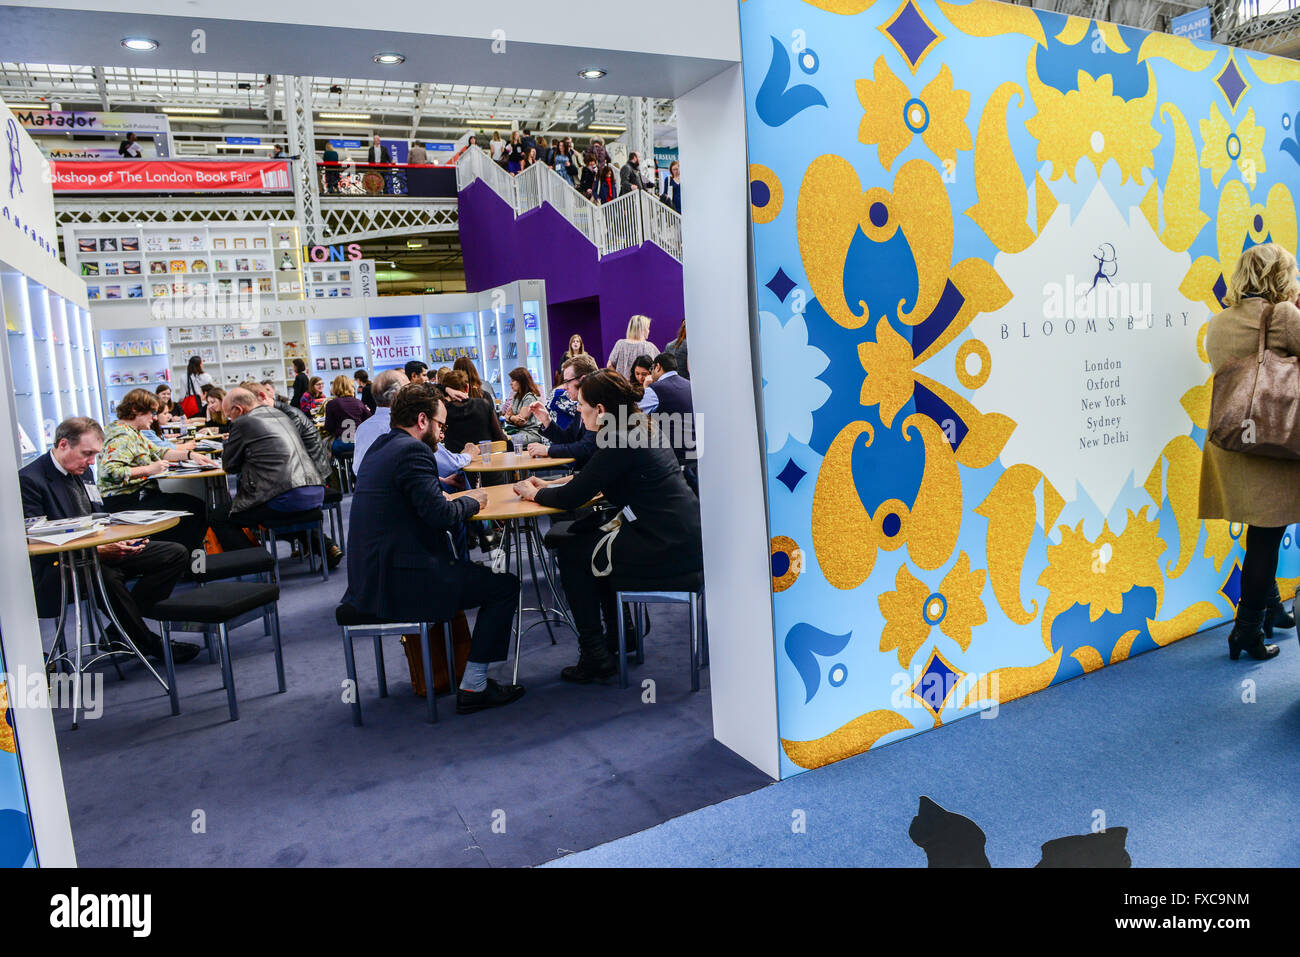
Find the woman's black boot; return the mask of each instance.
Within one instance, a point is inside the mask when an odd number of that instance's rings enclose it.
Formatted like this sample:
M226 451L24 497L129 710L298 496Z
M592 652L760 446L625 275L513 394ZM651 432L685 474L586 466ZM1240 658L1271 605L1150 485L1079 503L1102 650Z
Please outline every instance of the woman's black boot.
M577 683L589 683L611 677L618 672L618 659L611 654L606 646L604 634L598 633L593 636L579 636L580 659L576 665L565 667L561 673L561 680Z
M1282 603L1279 591L1275 582L1267 605L1264 629L1266 640L1272 640L1274 628L1289 629L1296 628L1294 616L1288 613Z
M1230 658L1237 661L1243 651L1252 658L1258 660L1265 660L1275 657L1279 652L1278 646L1266 643L1263 628L1266 611L1262 608L1248 608L1244 601L1239 604L1233 630L1228 637Z

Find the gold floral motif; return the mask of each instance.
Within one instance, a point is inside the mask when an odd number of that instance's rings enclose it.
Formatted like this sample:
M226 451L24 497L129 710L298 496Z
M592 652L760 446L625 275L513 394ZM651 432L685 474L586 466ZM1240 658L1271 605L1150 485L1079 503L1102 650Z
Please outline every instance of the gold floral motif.
M951 170L958 150L971 150L971 134L964 120L970 104L970 92L954 89L952 73L946 63L916 98L888 66L884 57L879 56L874 67L874 79L858 79L855 84L858 98L864 110L859 126L859 140L866 145L877 145L880 163L887 170L891 168L899 153L908 146L918 130L927 147Z
M906 565L900 566L895 579L896 590L882 593L878 598L878 604L887 624L881 634L880 648L881 652L896 651L900 665L906 667L929 636L933 623L937 623L942 633L953 640L965 651L969 649L973 627L987 623L987 612L980 596L984 586L986 573L983 569L971 571L969 556L963 551L941 583L937 594L911 574Z
M1055 617L1077 604L1088 606L1090 621L1096 622L1104 613L1122 612L1124 594L1136 587L1151 587L1157 592L1157 609L1163 601L1164 580L1157 560L1167 547L1159 535L1159 520L1146 520L1147 505L1138 511L1129 510L1127 523L1122 535L1115 535L1106 522L1097 540L1089 540L1084 533L1082 520L1073 528L1060 525L1061 543L1047 547L1048 567L1039 575L1038 583L1048 589L1049 595L1042 618L1042 634L1045 646L1051 650L1051 630Z
M16 753L16 745L13 731L8 719L9 699L7 685L5 681L0 681L0 751L11 753Z
M869 750L882 736L898 731L912 729L912 725L898 713L890 710L877 710L862 715L823 737L807 741L782 739L782 746L790 760L797 765L806 769L817 768Z
M1213 185L1217 187L1221 179L1235 163L1245 181L1253 186L1258 175L1266 170L1263 148L1266 130L1255 123L1253 108L1248 109L1235 131L1231 130L1216 101L1212 104L1210 116L1199 123L1203 144L1200 156L1200 166L1210 171ZM1236 157L1231 149L1230 140L1234 135L1237 141Z
M923 615L925 600L931 593L929 588L909 573L906 565L900 565L895 580L895 590L882 593L878 598L879 608L886 621L880 640L880 651L885 652L896 650L900 666L906 668L930 633L930 627Z
M866 373L860 392L860 402L864 406L880 405L881 422L890 429L894 418L905 404L912 398L915 378L913 367L915 360L910 343L893 330L887 318L880 318L875 329L876 341L860 343L858 347L859 360Z
M1038 112L1025 123L1026 130L1038 143L1037 160L1052 162L1052 181L1066 175L1074 182L1076 164L1085 157L1093 164L1098 176L1107 160L1113 159L1118 163L1122 183L1129 179L1141 183L1143 169L1153 167L1153 150L1161 138L1153 123L1157 94L1154 75L1147 66L1148 92L1142 98L1127 101L1113 93L1113 77L1108 73L1096 79L1080 69L1077 75L1077 89L1064 93L1040 80L1036 65L1037 47L1030 53L1027 77L1030 91Z
M1230 526L1226 520L1216 519L1203 520L1207 534L1202 556L1213 562L1216 572L1222 573L1224 564L1232 553L1236 544L1230 532Z

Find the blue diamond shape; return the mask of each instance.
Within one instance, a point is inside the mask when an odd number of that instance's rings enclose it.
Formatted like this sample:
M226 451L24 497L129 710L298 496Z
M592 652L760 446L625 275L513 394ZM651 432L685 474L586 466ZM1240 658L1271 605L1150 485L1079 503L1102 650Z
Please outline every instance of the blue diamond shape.
M1247 86L1235 64L1235 59L1231 59L1217 80L1220 87L1234 110Z
M1241 566L1234 560L1233 566L1228 577L1221 587L1220 592L1229 599L1234 607L1238 605L1241 594Z
M802 479L807 473L790 458L783 469L777 477L792 493Z
M780 266L777 271L771 279L765 284L778 298L782 303L796 284L784 272Z
M909 2L905 7L901 8L895 20L887 26L886 31L896 43L914 69L919 62L920 58L938 36L924 19L914 5Z
M932 656L925 669L912 689L912 694L927 704L936 714L942 709L944 702L955 685L957 673L950 668L936 655Z
M1227 286L1221 273L1216 279L1212 290L1220 304L1226 308L1225 298L1227 294Z

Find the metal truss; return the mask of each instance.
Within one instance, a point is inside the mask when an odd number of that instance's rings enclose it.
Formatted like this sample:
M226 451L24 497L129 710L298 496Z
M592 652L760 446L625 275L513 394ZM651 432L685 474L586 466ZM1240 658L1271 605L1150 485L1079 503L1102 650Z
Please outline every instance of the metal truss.
M1263 52L1268 52L1295 45L1300 39L1300 8L1257 16L1236 24L1221 37L1221 42Z
M285 98L284 115L287 131L290 156L315 158L315 142L310 90L310 77L285 76L282 84ZM304 243L311 246L322 238L323 228L316 163L304 160L293 164L291 170L296 213L301 224Z
M55 202L58 225L108 223L172 223L218 221L290 222L296 220L296 204L290 197L211 197L189 200L140 197L95 199L79 197ZM324 198L322 204L323 233L315 241L326 245L452 231L458 228L457 199L443 199L371 201L348 198Z

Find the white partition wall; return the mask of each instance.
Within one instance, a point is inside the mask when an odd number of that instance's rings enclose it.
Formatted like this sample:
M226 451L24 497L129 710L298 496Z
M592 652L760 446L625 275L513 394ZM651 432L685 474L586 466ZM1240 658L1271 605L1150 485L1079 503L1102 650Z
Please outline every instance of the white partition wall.
M738 64L677 100L682 166L690 169L689 215L683 215L684 290L694 368L709 370L691 380L700 452L699 471L710 649L710 680L715 738L770 775L779 778L773 632L770 599L771 580L759 427L754 393L756 378L748 344L751 340L747 245L748 199L743 86Z

